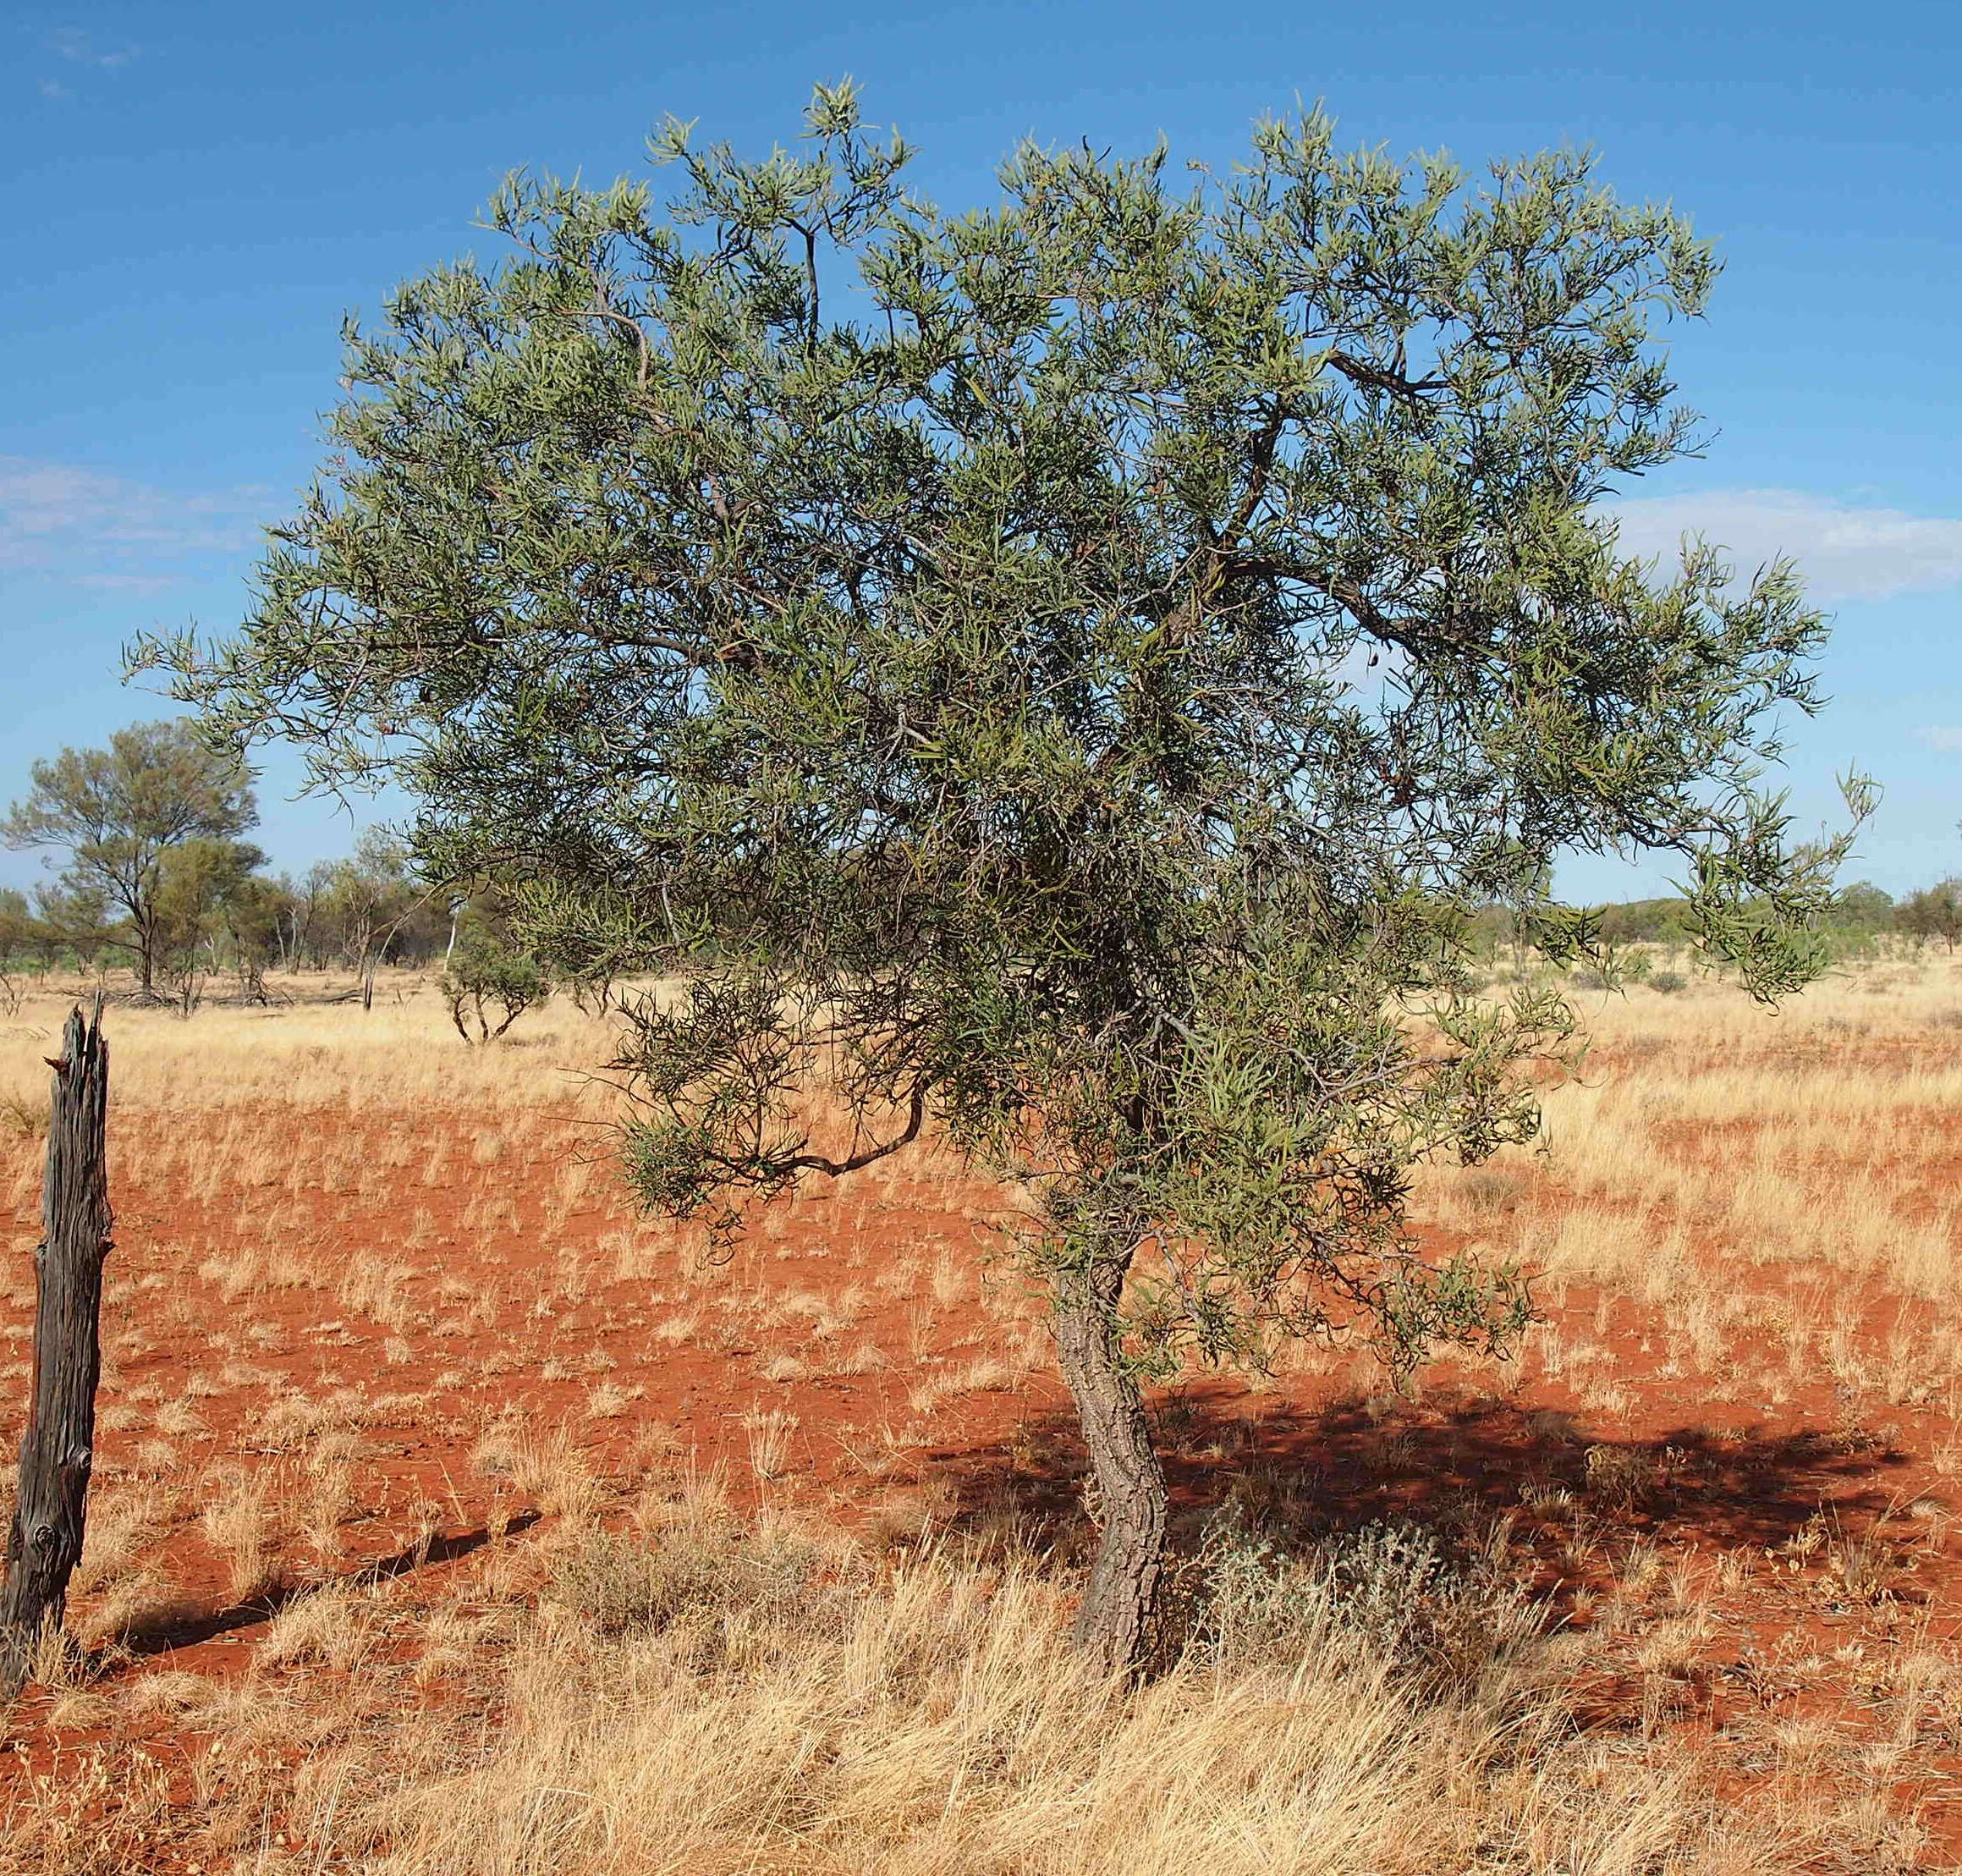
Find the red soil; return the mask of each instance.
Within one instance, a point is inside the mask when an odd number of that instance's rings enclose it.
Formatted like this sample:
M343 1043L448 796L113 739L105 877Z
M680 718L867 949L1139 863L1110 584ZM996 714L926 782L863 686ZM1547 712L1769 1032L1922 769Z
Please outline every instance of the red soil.
M971 1183L922 1179L808 1194L780 1225L751 1233L717 1287L690 1278L691 1249L624 1280L602 1241L628 1224L602 1175L569 1214L551 1204L563 1143L529 1164L479 1164L459 1152L442 1185L421 1183L415 1165L440 1134L467 1143L470 1123L433 1114L354 1120L342 1112L274 1114L282 1164L264 1191L197 1193L124 1154L113 1171L118 1224L104 1334L117 1370L102 1398L111 1413L99 1440L98 1479L139 1481L163 1475L149 1417L205 1374L168 1476L191 1486L216 1461L291 1472L294 1437L267 1410L300 1395L357 1427L356 1501L341 1521L337 1558L290 1546L280 1587L240 1599L189 1497L178 1522L144 1554L167 1570L175 1607L133 1622L98 1689L169 1669L223 1677L245 1670L271 1615L300 1587L363 1569L405 1579L405 1609L432 1601L492 1532L531 1513L505 1477L481 1476L471 1457L487 1426L568 1427L595 1473L629 1492L655 1458L723 1470L738 1502L756 1492L745 1416L761 1407L796 1417L789 1465L769 1491L841 1519L884 1518L884 1535L1012 1511L1067 1556L1085 1542L1077 1496L1082 1466L1063 1390L1048 1367L919 1414L908 1403L921 1377L1020 1346L1012 1273L993 1272L985 1301L973 1281L992 1194ZM1714 1630L1672 1673L1662 1698L1626 1648L1594 1657L1578 1711L1600 1728L1675 1726L1706 1741L1726 1781L1745 1791L1767 1777L1760 1728L1739 1722L1768 1711L1823 1716L1854 1736L1893 1737L1897 1722L1872 1690L1876 1663L1912 1640L1952 1650L1962 1611L1962 1558L1948 1534L1957 1490L1935 1462L1953 1424L1934 1408L1849 1399L1823 1382L1775 1405L1739 1388L1772 1351L1743 1340L1723 1376L1663 1377L1664 1312L1574 1287L1547 1313L1608 1346L1632 1408L1605 1422L1557 1380L1500 1391L1492 1373L1435 1365L1408 1399L1387 1395L1364 1367L1286 1378L1263 1391L1203 1378L1156 1403L1183 1530L1228 1494L1286 1510L1310 1528L1400 1513L1472 1527L1511 1511L1515 1549L1561 1621L1585 1629L1645 1544L1667 1571L1687 1560L1717 1613ZM60 1696L32 1692L7 1719L15 1748L0 1789L105 1742L147 1752L179 1796L212 1741L162 1717L59 1723ZM250 1287L229 1301L208 1262L278 1204L279 1235L322 1285ZM1944 1782L1962 1771L1955 1740L1925 1735L1901 1803L1918 1806L1933 1838L1924 1868L1962 1857L1962 1811ZM338 1299L334 1278L364 1250L415 1268L391 1325ZM769 1298L863 1286L857 1321L824 1343L800 1317L761 1326ZM332 1192L292 1166L360 1128L360 1191ZM967 1279L959 1301L925 1312L931 1264L943 1252ZM1863 1299L1865 1333L1877 1348L1909 1305L1878 1294ZM31 1301L15 1252L15 1285L0 1315L19 1354ZM645 1390L609 1418L587 1417L589 1390L600 1381ZM17 1441L25 1381L0 1385L0 1443ZM701 1314L695 1339L671 1345L650 1332L677 1307ZM884 1368L838 1373L840 1351L869 1340L885 1352ZM1548 1488L1565 1488L1594 1527L1584 1547ZM910 1257L921 1262L913 1299L877 1283ZM813 1372L773 1382L762 1366L786 1351ZM25 1250L36 1222L20 1208L0 1225ZM1717 1579L1723 1554L1752 1560L1748 1577ZM391 1170L386 1145L407 1128L414 1153ZM1869 1539L1866 1577L1833 1568ZM723 1312L714 1298L734 1291L759 1307ZM1737 1281L1778 1288L1776 1272L1742 1271ZM92 1602L80 1597L70 1615L85 1633ZM258 1372L228 1384L228 1359Z

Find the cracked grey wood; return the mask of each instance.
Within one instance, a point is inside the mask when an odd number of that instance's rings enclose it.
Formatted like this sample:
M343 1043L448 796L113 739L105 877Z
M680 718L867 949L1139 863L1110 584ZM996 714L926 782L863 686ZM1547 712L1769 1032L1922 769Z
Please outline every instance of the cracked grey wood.
M79 1007L71 1013L54 1070L43 1187L43 1237L36 1252L37 1295L30 1401L20 1455L15 1512L6 1544L4 1585L0 1587L0 1692L11 1698L26 1681L44 1632L63 1622L68 1583L82 1551L100 1363L99 1318L103 1263L112 1244L105 1150L108 1065L99 996L87 1024Z

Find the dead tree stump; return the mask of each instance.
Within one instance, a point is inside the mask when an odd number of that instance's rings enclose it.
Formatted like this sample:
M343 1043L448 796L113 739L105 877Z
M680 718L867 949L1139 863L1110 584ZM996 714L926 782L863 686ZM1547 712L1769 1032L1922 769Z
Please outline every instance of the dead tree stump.
M4 1554L5 1577L0 1590L0 1692L11 1697L27 1678L44 1632L63 1622L68 1583L82 1551L100 1361L99 1318L102 1271L112 1223L106 1169L107 1048L101 1032L102 999L98 995L91 1022L74 1009L64 1030L63 1053L54 1068L43 1189L43 1237L37 1252L37 1295L30 1404L20 1455L16 1507Z

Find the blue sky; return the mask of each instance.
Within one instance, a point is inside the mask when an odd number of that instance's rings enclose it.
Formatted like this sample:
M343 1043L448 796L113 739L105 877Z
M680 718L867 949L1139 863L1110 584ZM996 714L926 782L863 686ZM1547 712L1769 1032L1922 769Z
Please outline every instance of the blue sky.
M1717 433L1708 455L1635 489L1624 533L1650 550L1700 525L1750 564L1783 549L1799 554L1837 624L1824 674L1834 706L1793 739L1793 800L1811 819L1833 811L1833 771L1857 762L1887 789L1853 872L1898 890L1962 868L1962 461L1956 418L1962 409L1962 6L1661 3L1612 9L1508 4L901 6L362 4L329 8L222 5L0 8L0 159L11 215L0 308L8 395L0 404L0 805L23 791L31 760L162 709L117 682L117 647L139 627L237 618L260 526L286 512L320 458L320 414L335 400L341 313L376 308L393 283L456 253L495 247L471 222L500 175L520 163L602 179L640 167L646 131L670 110L754 151L794 135L811 81L855 74L874 119L897 124L921 149L920 184L950 205L991 194L994 162L1022 135L1140 150L1163 132L1179 155L1230 162L1258 113L1322 97L1352 140L1449 150L1469 163L1564 141L1593 144L1623 194L1668 198L1720 239L1728 269L1707 322L1678 331L1677 375ZM288 866L346 849L350 826L323 803L289 803L293 765L268 758L261 839ZM1586 863L1564 870L1567 889L1591 898L1655 888L1664 876ZM38 861L0 851L0 883L26 883Z

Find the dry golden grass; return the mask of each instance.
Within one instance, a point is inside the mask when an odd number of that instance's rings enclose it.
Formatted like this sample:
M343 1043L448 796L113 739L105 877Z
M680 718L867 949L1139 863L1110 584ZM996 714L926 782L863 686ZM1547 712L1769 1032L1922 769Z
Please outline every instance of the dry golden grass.
M1090 1678L1068 1648L1056 1593L1032 1578L933 1564L794 1616L748 1616L723 1644L734 1659L705 1674L689 1658L691 1637L601 1642L577 1626L521 1644L508 1669L513 1724L482 1763L388 1796L384 1869L403 1873L782 1868L927 1872L1429 1872L1509 1851L1514 1868L1635 1874L1668 1854L1679 1871L1777 1869L1786 1846L1720 1823L1665 1753L1613 1762L1576 1743L1503 1676L1465 1700L1421 1700L1366 1666L1344 1672L1277 1664L1222 1673L1183 1666L1138 1695Z
M261 1632L248 1682L225 1689L184 1675L139 1681L127 1704L195 1719L222 1741L201 1773L201 1851L239 1851L254 1868L349 1867L389 1876L639 1876L646 1871L895 1872L917 1876L1205 1871L1396 1876L1466 1871L1524 1876L1769 1876L1822 1852L1869 1869L1904 1868L1912 1835L1858 1807L1756 1813L1716 1802L1691 1756L1662 1731L1602 1740L1576 1730L1562 1688L1571 1670L1561 1644L1533 1641L1503 1605L1443 1679L1403 1666L1396 1647L1338 1613L1263 1627L1255 1604L1142 1690L1093 1676L1067 1643L1068 1598L1028 1564L928 1547L895 1572L826 1533L770 1519L746 1530L729 1523L712 1483L655 1505L639 1538L572 1532L549 1555L550 1581L535 1607L499 1589L497 1562L415 1621L416 1659L385 1646L403 1620L387 1585L320 1590L291 1603ZM104 1789L93 1772L15 1792L3 1820L9 1843L44 1868L128 1869L143 1842L165 1840L184 1806L140 1785L91 1846L76 1823ZM1790 1730L1774 1744L1792 1789L1832 1769L1831 1732ZM401 1694L439 1682L497 1717L466 1726ZM271 1697L280 1673L311 1667L339 1671L303 1705ZM1917 1658L1911 1674L1925 1697L1954 1697L1945 1658Z
M1901 1401L1937 1400L1962 1380L1962 1335L1948 1323L1903 1321L1877 1358L1856 1306L1882 1296L1949 1312L1962 1279L1962 1252L1945 1196L1954 1181L1953 1117L1962 1109L1962 963L1943 954L1910 955L1838 972L1776 1011L1757 1008L1729 988L1702 982L1669 998L1637 987L1589 1010L1594 1050L1575 1080L1547 1092L1542 1141L1477 1169L1431 1168L1419 1183L1416 1217L1541 1272L1542 1293L1558 1303L1573 1283L1661 1308L1669 1315L1665 1376L1713 1368L1752 1333L1772 1335L1783 1347L1778 1366L1759 1363L1732 1390L1777 1403L1802 1378L1819 1376ZM1587 1348L1542 1334L1516 1379L1587 1369Z
M592 1098L584 1078L603 1055L610 1032L561 999L513 1032L505 1046L471 1049L445 1032L433 986L409 979L368 1010L322 1001L319 979L273 983L307 1000L265 1008L206 1007L185 1023L167 1010L113 1004L107 1018L114 1056L113 1098L133 1108L166 1112L219 1107L238 1116L227 1167L277 1187L289 1161L264 1121L268 1110L330 1109L344 1115L436 1111L481 1114L485 1131L470 1141L421 1144L416 1151L494 1161L541 1109L577 1113ZM46 1070L25 1050L8 1050L0 1065L0 1112L46 1115ZM0 1031L23 1035L56 1030L71 998L56 991L32 995ZM168 1154L172 1143L159 1138L147 1150Z
M72 1631L95 1655L52 1651L23 1741L83 1725L109 1739L195 1733L188 1794L106 1744L44 1785L16 1780L0 1795L0 1869L370 1869L379 1873L1308 1871L1388 1876L1699 1876L1703 1871L1932 1869L1913 1795L1962 1747L1962 1655L1904 1591L1942 1560L1954 1514L1923 1492L1863 1520L1805 1505L1789 1531L1673 1549L1657 1521L1673 1462L1626 1429L1689 1397L1722 1425L1823 1395L1849 1454L1885 1441L1866 1424L1898 1410L1939 1475L1962 1478L1962 1330L1951 1200L1962 1077L1962 966L1906 954L1827 982L1774 1015L1717 984L1590 1000L1596 1050L1576 1081L1548 1092L1546 1149L1421 1178L1419 1221L1536 1268L1550 1319L1472 1378L1508 1400L1557 1389L1536 1432L1571 1461L1459 1532L1469 1554L1560 1574L1575 1633L1498 1649L1442 1689L1358 1647L1190 1652L1141 1692L1088 1680L1065 1640L1082 1520L1044 1527L1041 1564L1009 1520L970 1550L942 1536L955 1494L920 1458L965 1411L1025 1416L1050 1355L1036 1300L980 1275L966 1249L994 1198L948 1164L884 1164L857 1189L761 1220L726 1268L700 1264L686 1232L633 1217L595 1148L610 1097L581 1076L607 1049L604 1028L555 1004L494 1049L464 1050L426 988L390 987L376 1007L112 1013L116 1188L185 1197L131 1229L143 1262L112 1266L101 1466ZM43 1040L63 1006L44 998L0 1029L0 1182L22 1250L38 1196ZM1224 1480L1229 1504L1283 1529L1312 1496L1302 1472L1261 1458L1173 1399L1157 1409L1165 1449ZM1367 1461L1393 1477L1430 1450L1368 1359L1339 1348L1302 1351L1259 1398L1355 1388ZM131 1663L120 1648L215 1607L267 1596L245 1631L245 1671L212 1676ZM1682 1724L1720 1661L1752 1692L1724 1733L1751 1796L1718 1802L1710 1762ZM1789 1609L1799 1585L1845 1626L1833 1636L1727 1632L1739 1605ZM682 1361L739 1376L741 1395L690 1422L657 1378ZM30 1287L14 1282L0 1371L20 1391ZM437 1533L481 1527L489 1541L462 1562L423 1571ZM814 1388L856 1384L851 1421L814 1417ZM934 1206L895 1246L881 1208ZM1006 1444L1025 1474L1046 1459L1020 1431ZM217 1587L184 1588L187 1545ZM719 1421L727 1443L705 1459L693 1443ZM766 1507L739 1527L729 1497Z

